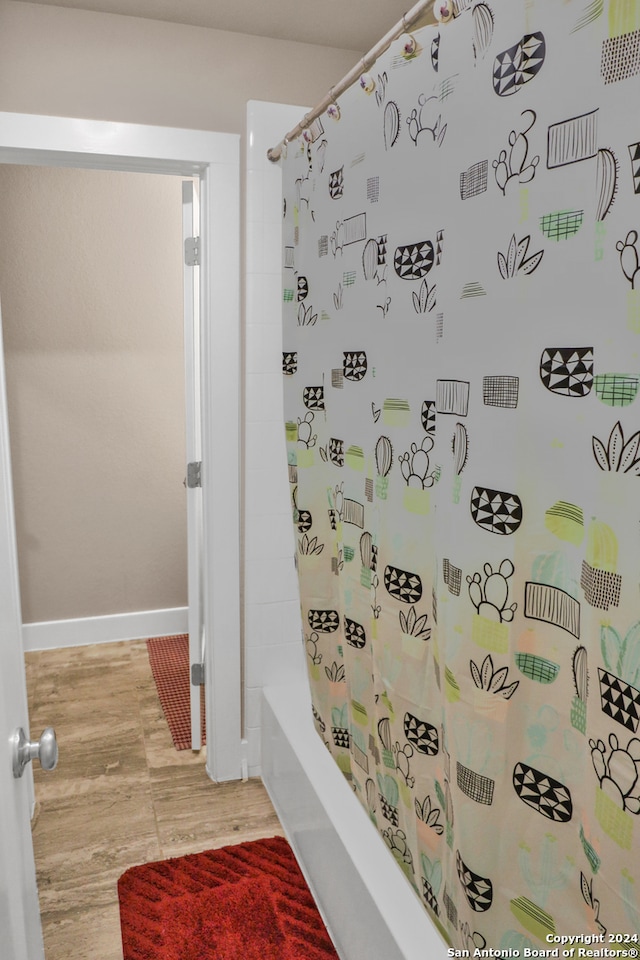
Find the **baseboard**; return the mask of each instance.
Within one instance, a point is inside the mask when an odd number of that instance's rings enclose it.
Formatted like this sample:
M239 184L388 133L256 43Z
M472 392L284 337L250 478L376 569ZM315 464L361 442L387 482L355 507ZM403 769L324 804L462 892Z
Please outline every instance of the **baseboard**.
M93 617L70 619L22 624L23 651L32 651L145 638L188 633L188 607L172 608Z

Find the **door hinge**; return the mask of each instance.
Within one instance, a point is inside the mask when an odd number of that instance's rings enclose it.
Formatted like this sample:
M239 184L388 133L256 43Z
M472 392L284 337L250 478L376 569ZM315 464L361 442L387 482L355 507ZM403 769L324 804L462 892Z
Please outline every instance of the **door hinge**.
M187 464L187 488L201 488L201 467L202 465L201 461L194 461Z
M205 684L205 668L204 663L195 663L191 665L191 684L195 686Z
M188 266L200 266L200 237L190 237L185 239L184 245L185 249L185 264Z

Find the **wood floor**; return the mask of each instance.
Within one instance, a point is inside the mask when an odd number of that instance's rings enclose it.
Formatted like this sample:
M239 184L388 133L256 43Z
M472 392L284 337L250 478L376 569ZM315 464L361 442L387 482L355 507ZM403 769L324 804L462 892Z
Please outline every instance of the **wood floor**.
M45 774L35 762L36 810L32 825L44 937L46 960L122 960L116 880L130 866L252 839L284 834L260 779L214 785L205 774L204 752L175 751L156 693L144 640L28 653L26 663L32 738L38 737L45 726L55 726L61 756L56 770Z

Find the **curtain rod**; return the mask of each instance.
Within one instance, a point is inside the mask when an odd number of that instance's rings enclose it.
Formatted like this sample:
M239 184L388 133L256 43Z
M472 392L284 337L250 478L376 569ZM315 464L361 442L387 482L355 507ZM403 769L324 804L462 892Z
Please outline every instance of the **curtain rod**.
M268 150L267 154L269 161L276 162L280 159L283 147L289 142L295 139L319 117L337 98L366 72L389 47L393 41L408 31L422 16L428 7L433 8L433 0L419 0L402 18L347 74L324 98L315 108L303 117L302 121L292 130L274 147ZM435 18L425 23L436 23Z

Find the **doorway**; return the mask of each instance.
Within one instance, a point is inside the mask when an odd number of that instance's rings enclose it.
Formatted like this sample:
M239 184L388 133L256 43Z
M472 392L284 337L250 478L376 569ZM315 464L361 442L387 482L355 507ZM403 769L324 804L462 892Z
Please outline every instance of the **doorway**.
M25 624L99 617L187 606L187 540L185 474L185 387L183 338L182 193L180 178L160 174L4 164L0 166L0 280L16 524L23 619Z
M207 711L207 772L213 780L235 780L241 775L242 763L240 684L239 445L240 270L239 239L239 136L129 124L0 112L0 162L168 173L201 177L201 234L202 395L203 445L202 451L204 624L209 641L205 667ZM0 846L9 852L5 867L9 900L0 906L0 919L9 939L6 945L16 960L26 960L40 951L41 939L29 817L29 777L16 781L7 776L2 779L3 818L0 827ZM10 729L29 726L17 614L14 601L2 655L4 724ZM17 578L11 485L5 463L5 525L0 552L12 598ZM2 386L2 420L6 419Z
M241 778L244 758L241 729L240 542L240 208L239 135L129 124L0 112L0 163L23 164L169 174L200 178L200 248L201 380L203 556L203 620L207 651L204 674L207 711L207 773L215 782Z

